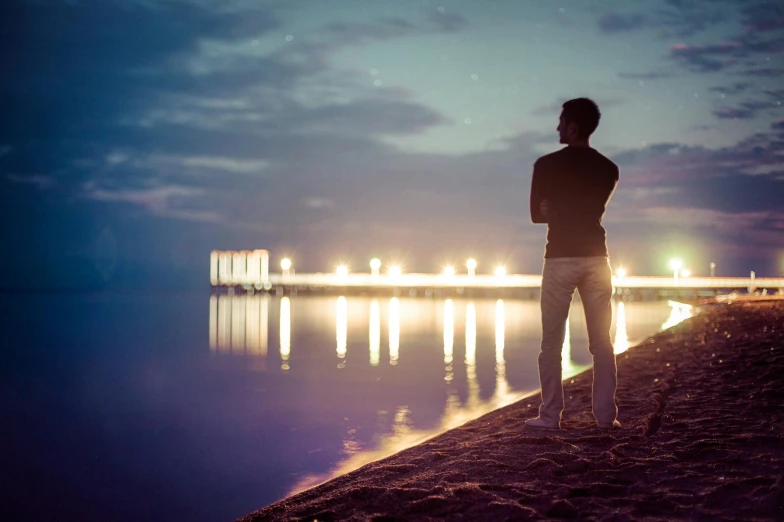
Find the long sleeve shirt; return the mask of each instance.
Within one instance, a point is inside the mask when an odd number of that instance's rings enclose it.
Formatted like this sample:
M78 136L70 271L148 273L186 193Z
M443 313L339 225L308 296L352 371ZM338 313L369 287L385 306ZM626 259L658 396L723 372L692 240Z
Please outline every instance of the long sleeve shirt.
M609 201L619 181L619 167L593 148L568 146L558 151L539 158L534 165L530 198L530 214L533 223L544 223L548 225L545 258L607 256L606 232L602 225L602 219ZM547 216L541 214L540 205L546 199L548 207Z

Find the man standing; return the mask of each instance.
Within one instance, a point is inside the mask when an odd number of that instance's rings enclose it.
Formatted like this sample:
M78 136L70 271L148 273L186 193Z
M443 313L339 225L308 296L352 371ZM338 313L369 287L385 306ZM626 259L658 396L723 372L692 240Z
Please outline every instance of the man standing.
M601 115L597 104L588 98L577 98L563 104L558 127L560 142L567 146L558 151L539 158L534 165L530 199L530 210L533 223L546 223L548 227L541 291L542 336L541 349L538 359L542 401L538 417L524 421L528 427L559 429L564 405L561 359L566 323L574 290L578 289L584 308L589 339L589 350L593 356L593 383L592 396L593 414L600 429L620 428L615 400L617 378L614 350L610 339L612 283L612 275L602 218L619 179L619 167L589 145L589 138L598 126Z

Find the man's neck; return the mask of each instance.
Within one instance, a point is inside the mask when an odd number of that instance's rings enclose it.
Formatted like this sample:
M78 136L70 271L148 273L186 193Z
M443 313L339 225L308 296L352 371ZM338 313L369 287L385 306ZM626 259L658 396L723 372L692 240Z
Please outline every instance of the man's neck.
M588 140L584 141L569 143L568 145L569 147L580 148L590 148L589 142L587 141Z

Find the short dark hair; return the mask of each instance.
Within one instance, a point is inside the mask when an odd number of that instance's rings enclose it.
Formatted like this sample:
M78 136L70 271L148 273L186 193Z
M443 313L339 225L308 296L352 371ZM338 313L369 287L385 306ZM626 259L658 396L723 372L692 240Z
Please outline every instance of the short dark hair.
M580 138L587 138L591 136L598 126L601 116L598 106L594 101L588 98L578 98L567 101L563 105L563 116L567 124L570 122L576 123L578 128L578 134Z

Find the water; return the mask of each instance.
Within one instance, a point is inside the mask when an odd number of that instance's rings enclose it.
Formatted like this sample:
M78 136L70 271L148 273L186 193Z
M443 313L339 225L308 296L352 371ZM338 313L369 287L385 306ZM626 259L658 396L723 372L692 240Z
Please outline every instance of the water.
M6 498L4 512L16 519L96 520L230 520L299 490L388 455L522 397L538 388L537 363L540 321L537 301L389 299L316 297L212 296L201 294L42 294L0 296L3 320L2 383L2 435ZM613 333L617 352L689 316L691 310L663 302L638 302L614 305ZM564 379L591 364L581 306L574 302L564 349Z

